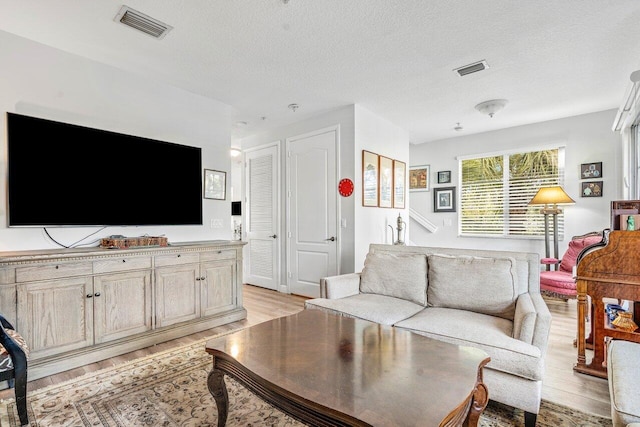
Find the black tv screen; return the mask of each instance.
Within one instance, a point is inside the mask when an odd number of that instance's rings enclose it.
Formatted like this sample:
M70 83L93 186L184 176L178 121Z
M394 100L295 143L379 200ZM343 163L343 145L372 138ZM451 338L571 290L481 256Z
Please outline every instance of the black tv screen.
M187 225L202 225L202 183L201 148L160 141L11 113L7 113L8 169L8 226L13 227Z
M240 216L242 215L241 210L241 202L239 201L232 201L231 204L231 215L234 216Z

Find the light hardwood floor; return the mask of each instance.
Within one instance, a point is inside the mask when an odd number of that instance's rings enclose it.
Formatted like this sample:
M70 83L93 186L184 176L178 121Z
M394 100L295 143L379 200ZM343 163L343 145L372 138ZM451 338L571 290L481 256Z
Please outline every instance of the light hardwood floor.
M551 299L546 300L553 317L551 329L551 334L546 361L546 372L543 384L543 398L547 400L606 417L610 417L610 405L607 380L573 372L572 368L576 361L577 351L573 344L576 333L576 300L571 300L567 302ZM242 327L256 324L274 318L296 313L304 308L305 297L284 294L250 285L243 285L244 305L248 313L247 319L222 326L112 358L30 382L27 389L32 390L75 378L83 374L167 349L178 345L187 344L212 335ZM0 391L0 398L13 396L11 390Z

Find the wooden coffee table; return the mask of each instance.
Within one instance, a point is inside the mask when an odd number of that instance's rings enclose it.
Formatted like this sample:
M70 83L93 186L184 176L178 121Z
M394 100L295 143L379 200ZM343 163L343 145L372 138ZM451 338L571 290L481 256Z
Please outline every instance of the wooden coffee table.
M308 309L297 314L268 321L207 342L205 350L213 356L213 368L208 377L208 388L216 402L218 413L218 426L225 426L228 412L228 398L223 375L232 377L252 392L277 408L308 425L317 426L439 426L476 425L488 401L488 391L482 380L482 368L491 360L486 353L478 349L449 344L396 328L362 320L329 314L322 311Z

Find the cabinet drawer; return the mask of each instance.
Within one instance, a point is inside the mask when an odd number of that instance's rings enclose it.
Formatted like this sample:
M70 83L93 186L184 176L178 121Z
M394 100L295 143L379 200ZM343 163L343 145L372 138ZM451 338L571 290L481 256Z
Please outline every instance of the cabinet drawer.
M95 261L93 265L93 271L97 274L102 273L143 269L147 269L151 268L151 257L124 257L120 258L116 258L105 260Z
M232 259L236 258L236 250L217 250L219 251L202 252L200 255L200 261L202 262L219 260Z
M16 268L16 282L25 282L60 278L67 277L91 275L92 273L92 264L90 261L84 262L77 262L60 263L54 264L37 265L25 267L20 267Z
M199 253L178 253L180 254L161 255L155 257L155 266L158 267L174 265L190 264L199 262Z

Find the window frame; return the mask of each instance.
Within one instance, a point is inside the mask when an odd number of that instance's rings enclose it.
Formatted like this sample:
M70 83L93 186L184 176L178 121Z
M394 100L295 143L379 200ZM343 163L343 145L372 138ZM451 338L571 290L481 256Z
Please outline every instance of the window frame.
M552 142L542 145L522 147L512 149L465 155L455 157L458 163L458 181L460 185L459 197L458 236L466 238L488 238L511 239L536 239L544 238L544 231L540 231L529 235L515 234L509 234L509 196L509 167L504 167L502 177L504 198L503 203L503 221L502 219L503 230L501 234L476 233L463 232L463 212L462 207L464 198L463 185L463 173L462 162L466 160L470 160L502 156L502 157L533 152L551 150L558 150L558 185L564 187L565 182L566 162L566 141ZM564 213L558 214L558 235L560 240L564 238ZM540 213L540 221L544 221L544 217Z

